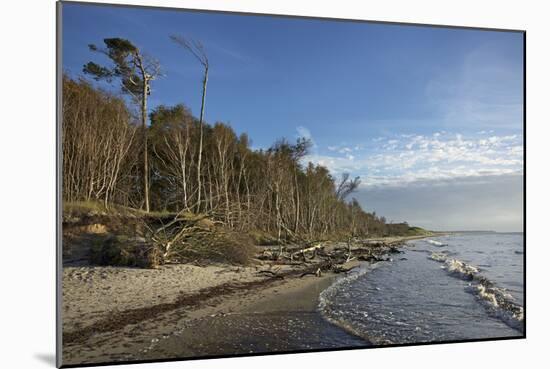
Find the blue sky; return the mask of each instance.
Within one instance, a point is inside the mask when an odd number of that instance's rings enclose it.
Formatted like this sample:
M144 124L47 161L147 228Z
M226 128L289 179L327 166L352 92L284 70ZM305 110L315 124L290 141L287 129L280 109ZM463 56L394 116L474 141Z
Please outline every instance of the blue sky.
M315 144L307 160L326 165L336 176L345 171L362 177L363 183L358 197L364 206L397 221L405 220L434 229L473 229L522 230L523 106L523 35L518 33L289 18L222 14L65 4L63 10L63 68L73 76L80 75L83 64L91 60L102 61L101 56L88 52L87 44L101 44L104 37L128 38L144 51L159 59L165 76L154 82L150 105L185 103L197 115L200 105L200 64L168 39L170 34L178 34L202 41L207 51L211 65L206 112L206 120L229 122L237 132L248 132L255 148L266 148L278 138L310 137ZM413 199L428 188L448 193L447 199L456 198L455 203L440 200L399 206L396 193ZM472 207L487 210L472 218ZM492 196L496 188L506 190L501 197ZM431 206L427 216L419 206ZM474 196L486 190L491 196Z

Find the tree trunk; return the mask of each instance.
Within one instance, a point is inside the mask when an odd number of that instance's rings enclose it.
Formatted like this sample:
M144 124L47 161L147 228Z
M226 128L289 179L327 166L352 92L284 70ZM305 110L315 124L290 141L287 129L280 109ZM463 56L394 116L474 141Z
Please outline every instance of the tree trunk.
M144 155L143 159L144 161L144 200L145 210L147 213L150 211L149 192L149 177L148 154L148 135L146 123L147 121L147 92L149 83L146 78L144 78L143 87L142 98L141 111L141 115L143 134L143 141L144 147L143 151Z
M208 66L205 66L205 72L203 82L202 97L201 108L199 122L200 129L199 150L198 154L197 173L198 192L197 201L197 213L200 213L201 203L201 165L202 157L203 135L203 124L205 103L206 91L207 87L208 75Z
M296 197L295 219L294 230L295 233L299 233L298 232L300 217L300 196L297 177L297 168L295 168L294 171L294 181Z

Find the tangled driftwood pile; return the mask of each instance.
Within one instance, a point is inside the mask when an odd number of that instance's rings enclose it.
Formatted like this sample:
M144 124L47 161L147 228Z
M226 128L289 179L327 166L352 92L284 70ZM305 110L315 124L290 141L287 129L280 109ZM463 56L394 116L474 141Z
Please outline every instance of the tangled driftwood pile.
M355 260L372 262L387 261L391 261L390 254L402 253L399 247L403 245L403 241L387 242L378 242L355 240L351 239L346 242L335 243L333 242L318 242L301 247L297 246L289 246L273 248L265 247L263 251L258 255L258 259L275 264L283 265L304 266L303 271L300 276L313 275L320 276L322 272L344 273L348 273L359 266L357 265L349 266L350 262ZM270 270L263 270L258 273L270 276L274 278L284 278L284 275L276 271Z

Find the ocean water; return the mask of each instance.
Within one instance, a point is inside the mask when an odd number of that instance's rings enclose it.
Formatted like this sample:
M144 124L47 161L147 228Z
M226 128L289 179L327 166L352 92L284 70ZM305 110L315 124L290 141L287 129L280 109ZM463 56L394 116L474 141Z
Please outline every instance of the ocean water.
M392 344L522 336L524 331L523 310L523 233L462 233L452 235L409 241L402 254L392 254L392 261L376 263L363 268L353 275L340 279L321 293L319 308L322 315L329 321L375 344Z

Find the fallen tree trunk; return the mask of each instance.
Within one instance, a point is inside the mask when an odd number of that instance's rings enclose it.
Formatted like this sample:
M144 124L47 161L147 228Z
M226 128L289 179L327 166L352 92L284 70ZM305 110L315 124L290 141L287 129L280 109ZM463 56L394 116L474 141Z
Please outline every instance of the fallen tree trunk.
M292 262L295 256L301 255L303 259L304 262L306 262L306 253L309 252L313 252L314 254L312 258L312 259L315 258L315 252L320 249L324 247L322 244L318 244L313 246L299 250L290 254L290 258L291 262Z
M315 275L316 277L320 277L321 275L321 268L317 268L317 270L313 272L314 271L311 271L305 272L300 275L300 279L301 278L307 275Z
M280 274L277 273L269 270L262 270L258 272L258 274L262 274L271 276L273 278L280 279L284 279L285 277L284 275Z

